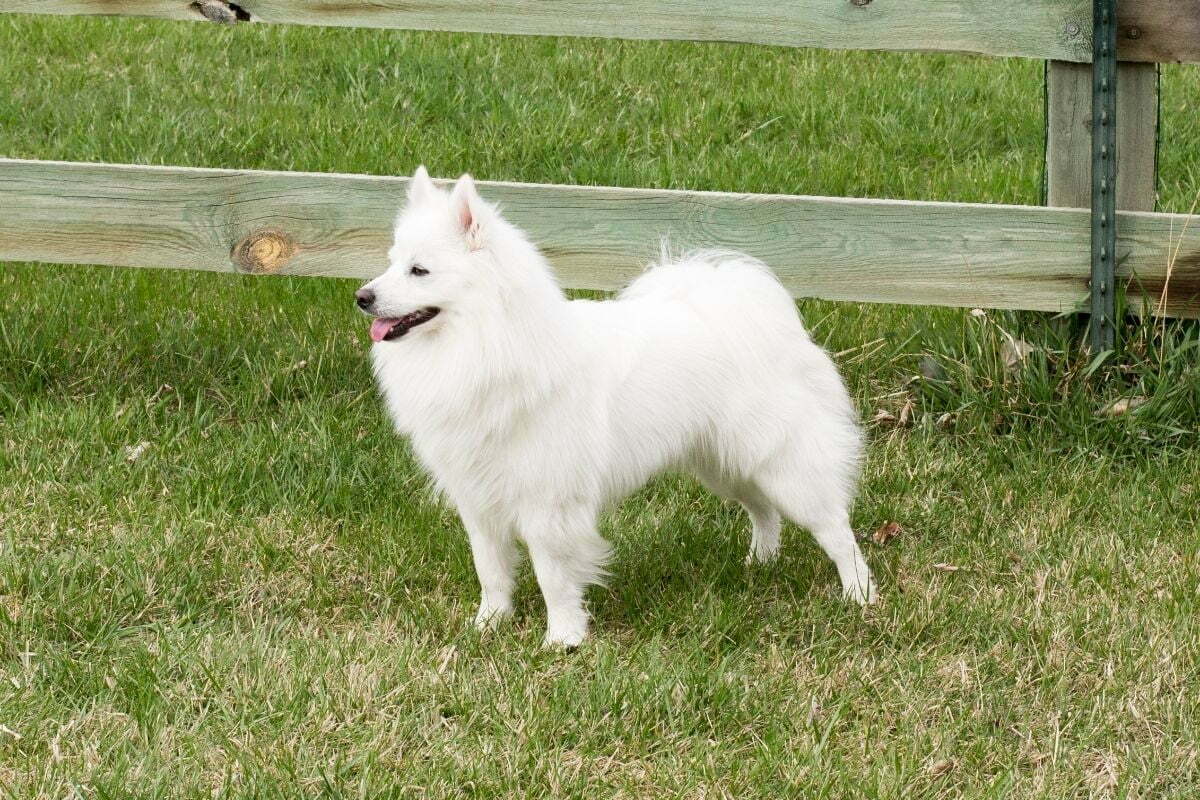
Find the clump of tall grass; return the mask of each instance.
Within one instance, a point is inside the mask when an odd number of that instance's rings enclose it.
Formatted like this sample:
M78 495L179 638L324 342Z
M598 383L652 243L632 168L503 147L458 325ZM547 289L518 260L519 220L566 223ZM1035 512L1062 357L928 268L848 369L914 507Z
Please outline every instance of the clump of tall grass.
M1128 317L1117 351L1094 354L1084 348L1083 324L1065 317L1048 318L1013 312L985 312L974 308L922 332L919 349L900 360L911 377L899 402L908 405L911 424L934 426L960 433L1052 435L1055 442L1086 447L1186 447L1200 444L1200 325L1190 320L1167 320L1150 316Z

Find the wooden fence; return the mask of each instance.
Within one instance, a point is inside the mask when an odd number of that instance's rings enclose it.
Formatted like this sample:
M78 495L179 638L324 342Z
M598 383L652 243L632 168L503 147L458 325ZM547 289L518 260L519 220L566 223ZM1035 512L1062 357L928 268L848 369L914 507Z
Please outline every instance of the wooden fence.
M738 248L771 263L795 296L849 300L1066 311L1082 308L1089 294L1090 70L1092 15L1091 0L1026 0L1012 4L980 0L785 0L770 2L691 0L496 0L492 2L375 0L8 0L0 12L125 15L244 24L267 22L532 34L751 42L781 46L948 51L1048 59L1048 207L990 205L480 182L483 195L503 202L507 214L537 241L569 287L609 289L621 285L642 268L664 234L682 245ZM348 175L109 165L0 159L0 259L284 274L369 277L384 269L389 230L407 179ZM1200 217L1154 213L1157 125L1157 61L1200 61L1200 0L1121 0L1119 17L1118 144L1118 268L1131 308L1162 308L1172 316L1200 317Z

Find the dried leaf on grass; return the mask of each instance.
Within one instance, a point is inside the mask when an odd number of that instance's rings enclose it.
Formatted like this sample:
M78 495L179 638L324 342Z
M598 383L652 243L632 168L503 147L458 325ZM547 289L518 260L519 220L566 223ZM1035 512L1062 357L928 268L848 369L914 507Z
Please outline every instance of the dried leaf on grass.
M1144 405L1148 402L1148 398L1141 396L1132 396L1125 398L1120 398L1102 409L1101 414L1111 417L1119 416L1130 412Z
M874 543L878 545L884 545L901 534L903 530L900 524L894 521L889 521L882 525L872 534L871 538Z
M127 463L133 463L143 456L152 445L150 441L142 441L135 445L124 447L124 457Z
M872 419L873 424L884 426L906 427L912 425L915 408L915 404L911 397L906 397L898 415L884 409L878 409Z
M1007 337L1001 347L1001 354L1006 370L1010 372L1015 371L1036 348L1028 342L1022 339Z

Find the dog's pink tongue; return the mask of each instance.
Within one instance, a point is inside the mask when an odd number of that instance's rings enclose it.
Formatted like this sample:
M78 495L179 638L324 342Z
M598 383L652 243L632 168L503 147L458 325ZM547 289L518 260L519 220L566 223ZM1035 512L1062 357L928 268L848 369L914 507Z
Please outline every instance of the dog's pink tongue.
M381 342L398 321L396 318L375 318L370 325L370 337L375 342Z

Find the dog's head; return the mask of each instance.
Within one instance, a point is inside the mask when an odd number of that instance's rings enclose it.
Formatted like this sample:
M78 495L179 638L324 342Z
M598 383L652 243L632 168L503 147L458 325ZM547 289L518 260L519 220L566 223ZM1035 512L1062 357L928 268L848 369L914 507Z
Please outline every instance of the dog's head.
M407 201L396 220L393 245L389 252L389 267L383 274L361 287L356 293L357 307L373 318L370 331L373 342L392 341L408 335L427 334L436 330L458 313L487 276L490 255L487 251L490 237L504 234L503 225L495 209L480 197L471 176L463 175L449 192L437 189L423 166L418 168L408 187Z

